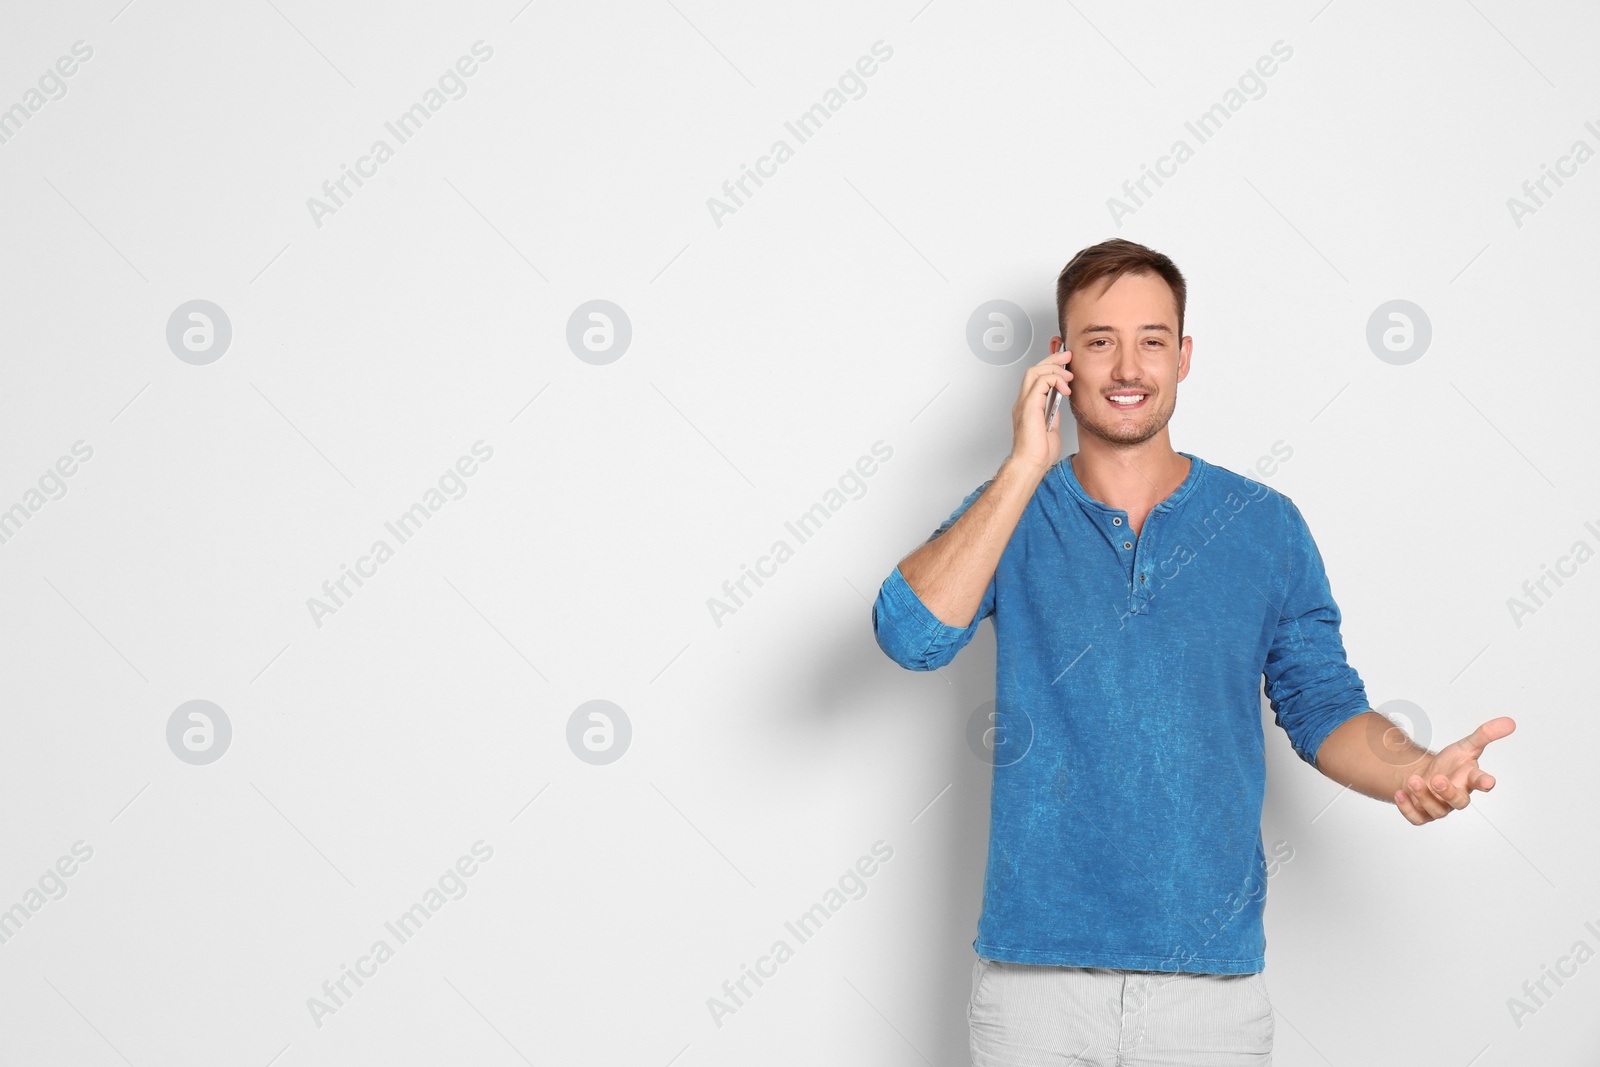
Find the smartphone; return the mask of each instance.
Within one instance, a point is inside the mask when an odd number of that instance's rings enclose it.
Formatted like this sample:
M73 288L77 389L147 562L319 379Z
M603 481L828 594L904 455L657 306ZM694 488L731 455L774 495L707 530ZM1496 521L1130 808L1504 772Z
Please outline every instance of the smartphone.
M1046 431L1049 432L1054 426L1063 395L1056 386L1052 385L1047 396L1046 407Z

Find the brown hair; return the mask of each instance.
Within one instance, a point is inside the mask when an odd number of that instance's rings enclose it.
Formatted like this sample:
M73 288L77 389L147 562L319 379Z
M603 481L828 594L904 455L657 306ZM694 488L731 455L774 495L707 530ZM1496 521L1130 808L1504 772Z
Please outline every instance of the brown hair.
M1186 303L1186 284L1183 276L1170 258L1143 245L1120 238L1114 238L1083 249L1076 254L1060 273L1057 284L1058 329L1065 342L1067 338L1065 323L1067 303L1070 295L1104 279L1108 285L1125 274L1154 274L1164 280L1172 290L1178 315L1178 338L1182 338Z

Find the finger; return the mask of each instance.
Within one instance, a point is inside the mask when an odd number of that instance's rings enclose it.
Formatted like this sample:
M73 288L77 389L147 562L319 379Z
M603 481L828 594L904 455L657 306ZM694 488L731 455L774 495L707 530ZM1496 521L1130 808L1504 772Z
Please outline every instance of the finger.
M1408 781L1408 792L1413 802L1419 809L1433 818L1442 817L1450 809L1441 801L1434 797L1430 788L1419 775L1412 775Z
M1447 802L1437 796L1431 784L1419 775L1413 794L1424 809L1435 818L1439 818L1449 813L1453 809Z
M1494 787L1496 780L1493 776L1485 772L1480 771L1472 780L1469 788L1487 792Z
M1412 804L1408 793L1404 790L1399 790L1395 795L1394 800L1397 807L1407 820L1416 825L1420 825L1429 820Z
M1064 390L1066 383L1071 380L1072 374L1058 365L1047 360L1029 367L1025 374L1022 389L1023 394L1047 392L1051 385L1056 385Z
M1041 377L1033 388L1034 405L1042 407L1047 411L1050 401L1050 392L1053 388L1065 396L1070 394L1070 389L1065 381L1052 377Z
M1416 794L1409 787L1400 791L1403 797L1402 810L1411 812L1416 815L1418 824L1425 823L1433 820L1436 816L1428 810L1419 800Z
M1054 381L1055 367L1049 363L1033 365L1025 372L1019 395L1019 404L1026 404L1031 407L1042 409L1050 388Z
M1036 368L1040 371L1025 388L1027 392L1035 396L1043 395L1047 397L1052 386L1064 395L1070 395L1070 373L1061 371L1057 368Z
M1057 381L1058 387L1064 392L1068 391L1065 384L1073 378L1072 372L1066 368L1065 362L1071 358L1071 352L1065 351L1053 354L1034 366L1043 374L1051 376Z
M1430 788L1433 795L1446 804L1453 810L1459 810L1468 804L1468 799L1467 791L1453 782L1447 777L1442 775L1434 775L1430 783Z
M1514 732L1516 723L1510 717L1502 716L1483 723L1459 743L1469 750L1471 755L1476 758L1490 742L1500 739Z

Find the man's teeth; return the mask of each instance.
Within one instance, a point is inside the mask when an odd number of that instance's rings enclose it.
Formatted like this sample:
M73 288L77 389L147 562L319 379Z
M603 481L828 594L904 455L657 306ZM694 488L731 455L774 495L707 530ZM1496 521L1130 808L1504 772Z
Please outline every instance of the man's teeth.
M1120 404L1129 405L1137 403L1145 399L1146 394L1139 394L1137 395L1114 395L1108 398L1116 403Z

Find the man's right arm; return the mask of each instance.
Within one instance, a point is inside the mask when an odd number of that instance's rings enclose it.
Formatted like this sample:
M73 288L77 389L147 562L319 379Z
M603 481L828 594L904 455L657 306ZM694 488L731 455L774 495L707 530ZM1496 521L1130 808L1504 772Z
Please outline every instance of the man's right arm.
M1059 342L1052 340L1052 355L1027 370L1013 412L1014 448L993 479L981 485L925 543L903 559L884 582L871 612L874 632L881 649L900 665L913 670L931 670L947 664L971 639L980 620L994 611L995 575L1000 560L1032 495L1060 453L1060 425L1045 429L1045 403L1052 384L1069 394L1071 373L1065 369L1071 353L1054 349Z
M970 506L953 523L898 563L900 574L925 607L943 624L964 628L973 621L1003 553L1025 509L1045 472L1024 466L1009 458Z
M970 641L982 619L994 612L995 574L1000 559L1042 475L1008 460L993 479L983 484L929 540L901 561L882 586L872 612L873 629L880 648L901 666L914 670L932 670L947 664Z

